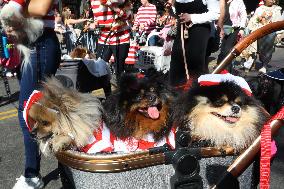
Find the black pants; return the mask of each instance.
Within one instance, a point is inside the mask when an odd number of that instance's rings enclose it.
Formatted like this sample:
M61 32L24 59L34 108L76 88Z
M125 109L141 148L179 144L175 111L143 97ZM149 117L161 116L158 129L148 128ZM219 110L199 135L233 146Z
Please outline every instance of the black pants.
M230 35L225 35L222 40L220 50L220 54L218 55L217 64L219 64L227 55L236 44L237 43L237 39L239 31L239 29L237 28L235 28L233 33L229 34ZM228 65L229 71L232 65L231 64L229 66Z
M129 50L130 45L128 42L127 44L113 45L106 45L98 44L98 48L97 52L98 56L100 56L102 51L103 51L102 59L107 62L109 62L110 59L112 54L114 55L115 65L116 77L119 78L120 78L121 72L122 74L125 70L125 59L127 58Z
M206 60L208 42L210 35L210 24L198 24L191 27L188 31L189 35L188 39L185 39L184 42L187 65L186 65L189 72L190 76L195 77L199 76L201 74L208 72ZM184 62L182 46L181 39L181 30L179 25L177 32L177 35L173 45L171 58L170 69L169 73L170 83L173 86L175 86L186 83L185 63Z
M273 53L275 49L274 48L274 43L276 35L275 31L274 33L269 34L257 40L257 50L259 54L259 59L262 64L263 67L267 67L272 58Z

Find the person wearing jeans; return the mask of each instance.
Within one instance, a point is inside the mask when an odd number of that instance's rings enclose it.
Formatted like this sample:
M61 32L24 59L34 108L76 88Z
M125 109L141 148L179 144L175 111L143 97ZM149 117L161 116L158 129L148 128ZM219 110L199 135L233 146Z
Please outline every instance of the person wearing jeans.
M60 49L58 40L55 32L45 30L42 36L36 41L34 45L31 49L31 61L27 64L23 64L21 70L22 76L20 82L20 89L19 104L18 115L20 123L21 128L23 132L24 138L26 160L25 167L25 171L24 176L28 178L38 176L40 167L40 156L38 146L36 142L30 135L28 128L25 123L23 116L23 111L25 103L28 99L33 90L40 88L40 83L37 81L44 81L46 77L54 75L59 65L60 61Z
M11 0L8 5L19 7L19 13L25 12L26 17L35 17L42 20L44 28L42 34L34 41L24 44L29 50L30 54L21 65L20 91L19 100L18 116L21 129L23 134L25 150L25 168L24 173L17 181L13 188L14 189L28 189L43 188L44 184L40 176L40 154L37 142L33 139L25 122L23 112L25 103L29 98L29 97L35 89L40 89L42 81L47 77L54 75L60 63L61 52L59 42L54 29L55 21L53 8L56 8L58 4L58 0L31 0L26 2L25 0ZM10 27L5 31L8 37L13 38L14 31L18 32L19 28L14 27Z

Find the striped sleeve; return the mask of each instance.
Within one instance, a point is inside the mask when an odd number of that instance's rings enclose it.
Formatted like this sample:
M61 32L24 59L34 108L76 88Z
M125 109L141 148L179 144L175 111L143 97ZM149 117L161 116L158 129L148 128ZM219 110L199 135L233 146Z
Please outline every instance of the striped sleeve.
M127 14L125 12L121 12L121 16L119 20L116 19L117 14L114 13L110 7L102 5L100 1L101 0L91 0L91 7L93 12L94 18L98 23L98 25L103 26L105 27L101 30L101 35L98 41L99 44L117 45L120 44L129 43L130 41L130 29L126 22L127 18ZM109 36L110 30L111 27L112 32Z
M152 6L150 6L148 10L147 8L147 15L149 15L148 19L146 23L147 23L146 26L148 27L154 24L155 25L157 13L156 6L154 5Z
M135 20L134 25L137 26L141 26L139 25L143 24L146 32L149 33L153 30L155 29L156 25L156 19L157 13L156 6L151 4L148 6L141 6L138 10L137 14L137 18Z

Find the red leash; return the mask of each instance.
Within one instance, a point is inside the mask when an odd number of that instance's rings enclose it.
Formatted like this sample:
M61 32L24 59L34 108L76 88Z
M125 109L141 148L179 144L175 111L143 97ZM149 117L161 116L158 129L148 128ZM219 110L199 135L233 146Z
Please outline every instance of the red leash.
M270 170L271 150L271 130L270 125L273 120L282 119L284 119L284 106L283 106L278 113L273 116L263 127L261 133L261 149L260 168L260 189L269 189L270 185Z

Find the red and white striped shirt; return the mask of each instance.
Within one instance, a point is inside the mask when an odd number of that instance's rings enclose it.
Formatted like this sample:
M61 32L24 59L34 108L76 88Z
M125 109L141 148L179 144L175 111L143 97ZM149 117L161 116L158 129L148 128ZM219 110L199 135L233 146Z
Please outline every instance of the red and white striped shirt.
M144 31L148 34L153 30L156 28L156 19L157 13L156 6L152 4L150 4L146 6L141 6L138 10L136 17L134 21L134 26L138 27L142 25L143 23L144 27Z
M117 45L126 43L130 43L130 28L127 23L129 16L126 11L122 11L122 9L120 13L116 13L108 6L102 5L100 1L101 0L91 0L91 6L94 16L94 20L98 22L99 26L103 26L105 27L101 29L101 35L98 41L99 44L104 44L105 42L106 37L107 39L106 44L109 45ZM112 33L108 37L109 32L112 27ZM122 3L126 0L119 0L120 2L118 3ZM119 20L114 18L119 15Z
M58 10L59 4L59 0L54 0L53 3L53 5L51 9L46 16L45 15L42 19L44 22L44 27L49 28L55 28L55 10Z
M144 151L149 149L150 148L162 146L166 143L170 145L170 147L174 149L175 147L175 134L176 130L174 128L170 131L169 135L163 138L159 141L155 142L152 134L149 134L142 139L138 140L132 137L127 138L125 139L121 139L114 136L106 126L104 122L101 127L96 131L95 130L94 135L90 140L89 144L82 148L81 150L86 153L107 152L125 152L125 153L137 151Z

